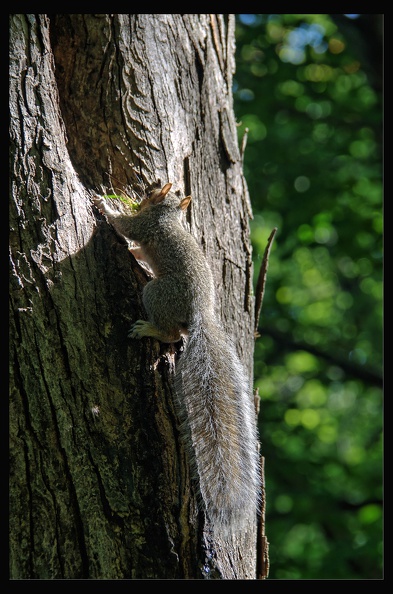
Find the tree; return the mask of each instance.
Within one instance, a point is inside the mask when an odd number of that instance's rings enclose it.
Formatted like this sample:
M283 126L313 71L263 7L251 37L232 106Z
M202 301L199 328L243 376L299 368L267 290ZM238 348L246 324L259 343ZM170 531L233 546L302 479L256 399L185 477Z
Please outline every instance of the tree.
M240 356L252 376L254 321L249 226L251 210L236 138L231 89L234 60L234 18L218 15L41 15L13 14L10 18L10 168L12 177L10 203L10 444L11 466L10 493L10 577L15 578L254 578L256 561L255 530L236 543L214 542L197 508L171 397L171 380L176 350L146 339L140 342L126 339L130 323L143 316L140 291L149 276L128 252L128 246L92 207L89 193L101 188L113 194L127 187L140 193L153 181L174 182L174 188L194 197L189 226L204 247L216 280L224 326L234 336Z

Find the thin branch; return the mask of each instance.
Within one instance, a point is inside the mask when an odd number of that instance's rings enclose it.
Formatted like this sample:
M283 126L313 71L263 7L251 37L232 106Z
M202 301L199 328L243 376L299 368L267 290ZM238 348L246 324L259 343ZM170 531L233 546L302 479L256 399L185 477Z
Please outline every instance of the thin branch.
M260 314L261 312L264 294L268 267L268 263L271 246L275 235L277 231L277 228L274 228L269 237L265 250L260 270L256 287L255 317L255 325L254 329L257 338L258 335L258 330Z
M240 150L240 155L243 162L244 156L244 155L247 143L249 128L245 127L244 132L241 143Z
M265 523L266 501L265 480L264 465L265 459L262 455L260 458L261 463L260 467L261 471L261 504L260 515L258 519L257 549L257 579L267 579L269 572L269 544L265 532Z

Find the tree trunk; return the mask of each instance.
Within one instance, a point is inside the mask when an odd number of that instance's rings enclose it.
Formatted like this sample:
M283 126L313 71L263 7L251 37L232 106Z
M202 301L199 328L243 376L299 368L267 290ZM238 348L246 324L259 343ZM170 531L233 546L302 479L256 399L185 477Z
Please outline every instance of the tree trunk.
M193 196L189 228L202 245L213 270L225 329L233 336L241 358L252 378L254 312L253 308L251 255L248 222L251 212L237 141L231 94L231 79L234 66L234 18L220 15L37 15L15 14L10 17L11 198L10 203L10 442L11 464L10 495L10 578L181 579L189 578L254 579L256 574L256 528L236 542L214 542L198 511L172 400L171 381L176 350L147 339L137 341L126 338L133 321L144 317L140 294L149 275L129 253L127 245L90 205L89 192L130 187L140 193L151 182L173 183L173 189Z

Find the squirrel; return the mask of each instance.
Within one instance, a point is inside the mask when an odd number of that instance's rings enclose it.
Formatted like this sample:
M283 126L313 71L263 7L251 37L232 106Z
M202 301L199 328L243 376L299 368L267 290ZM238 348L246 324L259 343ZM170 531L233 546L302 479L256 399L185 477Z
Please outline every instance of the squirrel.
M225 534L246 530L247 523L257 517L260 494L260 471L257 444L256 416L252 396L244 370L233 346L216 316L214 282L210 267L197 241L182 225L181 216L191 203L191 195L181 199L170 191L172 184L168 183L161 189L156 189L142 199L135 215L112 211L105 198L93 197L94 203L119 233L136 242L140 246L131 250L135 257L148 263L155 277L144 286L143 303L149 320L136 320L129 333L130 338L150 337L165 343L175 343L183 337L186 344L176 364L174 384L181 433L187 449L193 478L197 486L197 500L207 516L213 529Z

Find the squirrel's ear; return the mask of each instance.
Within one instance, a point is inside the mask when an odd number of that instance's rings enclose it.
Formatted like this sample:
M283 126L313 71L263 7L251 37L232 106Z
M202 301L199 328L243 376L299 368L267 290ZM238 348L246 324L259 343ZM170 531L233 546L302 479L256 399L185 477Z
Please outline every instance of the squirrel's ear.
M160 194L164 196L165 197L170 190L172 186L172 183L167 183L161 190Z
M185 211L188 207L192 199L192 197L190 196L188 196L181 200L180 205L180 209L183 211Z
M150 194L149 201L152 204L158 204L163 201L170 190L173 184L169 183L168 183L160 190L155 190Z

